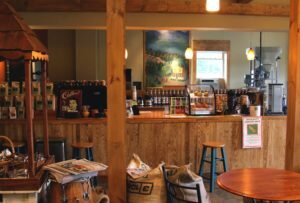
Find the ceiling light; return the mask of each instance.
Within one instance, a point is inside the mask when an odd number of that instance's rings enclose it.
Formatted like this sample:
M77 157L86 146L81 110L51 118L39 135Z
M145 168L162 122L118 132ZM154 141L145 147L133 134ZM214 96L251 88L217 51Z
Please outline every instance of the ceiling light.
M185 58L188 59L192 59L193 57L193 52L192 48L190 48L188 47L185 52Z
M246 55L248 60L251 61L255 59L255 52L253 48L247 48L246 51Z
M211 12L216 12L220 10L220 0L206 0L206 11Z

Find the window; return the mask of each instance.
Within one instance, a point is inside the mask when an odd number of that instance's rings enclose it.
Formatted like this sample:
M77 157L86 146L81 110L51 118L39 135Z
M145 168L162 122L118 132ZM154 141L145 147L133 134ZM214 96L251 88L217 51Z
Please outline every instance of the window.
M229 80L228 75L230 67L229 65L230 57L230 40L193 40L193 49L194 53L193 62L191 70L191 83L196 84L198 79L224 79L223 81L225 86L229 86Z
M227 52L223 51L197 51L196 54L196 79L202 79L221 78L226 78L227 66Z

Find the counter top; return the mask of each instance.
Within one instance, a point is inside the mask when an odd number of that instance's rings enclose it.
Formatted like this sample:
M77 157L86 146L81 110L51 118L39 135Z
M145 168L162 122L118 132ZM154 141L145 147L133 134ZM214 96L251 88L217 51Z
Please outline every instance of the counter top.
M241 121L243 116L244 115L220 115L198 116L191 116L183 114L173 115L167 115L162 111L140 111L140 115L130 115L127 119L127 123L142 122L181 122L185 123L190 122L196 122L200 120L205 122L206 121L217 121L224 122ZM71 124L75 123L82 124L89 124L106 123L106 118L75 118L71 119L61 118L49 118L49 124L66 124L70 123ZM13 120L0 120L0 124L21 124L25 123L25 119L17 119ZM286 115L277 115L275 116L262 116L262 120L286 120ZM34 122L42 122L42 119L35 119Z
M127 121L129 122L141 120L148 121L162 121L183 122L195 122L200 120L203 121L218 121L222 122L241 121L243 116L244 115L218 115L198 116L191 116L183 114L173 115L167 115L162 111L140 111L140 115L133 115L128 117ZM262 116L263 121L264 120L284 120L286 119L286 115L280 115L276 116Z

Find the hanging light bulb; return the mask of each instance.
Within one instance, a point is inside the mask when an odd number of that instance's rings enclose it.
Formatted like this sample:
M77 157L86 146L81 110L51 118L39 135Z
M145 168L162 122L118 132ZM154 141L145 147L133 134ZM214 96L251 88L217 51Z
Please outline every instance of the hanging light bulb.
M125 49L125 59L129 58L128 57L128 51L126 47Z
M246 51L247 60L251 61L255 59L255 52L253 48L247 48Z
M220 10L220 0L206 0L206 11L211 12L216 12Z
M185 52L185 58L188 59L192 59L193 57L193 52L192 48L188 47Z

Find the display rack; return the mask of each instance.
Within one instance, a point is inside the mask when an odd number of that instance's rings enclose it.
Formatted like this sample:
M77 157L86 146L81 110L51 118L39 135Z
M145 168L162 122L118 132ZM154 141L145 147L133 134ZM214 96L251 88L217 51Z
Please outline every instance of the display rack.
M9 178L0 178L0 191L15 190L38 190L46 178L46 174L41 169L41 165L35 160L34 151L33 120L32 96L31 91L31 80L32 62L40 61L42 65L42 82L43 114L43 125L44 147L44 153L45 161L43 164L51 163L53 159L49 154L48 121L46 91L46 84L48 61L49 60L47 50L37 37L25 22L8 3L4 1L0 1L0 61L4 61L8 63L11 61L20 61L24 62L25 74L25 87L26 91L25 95L26 123L26 135L28 158L28 177L19 179Z
M204 85L199 84L201 85L188 85L186 90L187 94L186 100L186 108L185 110L187 114L192 115L214 115L216 111L215 104L216 103L215 99L215 95L213 87L210 85Z

